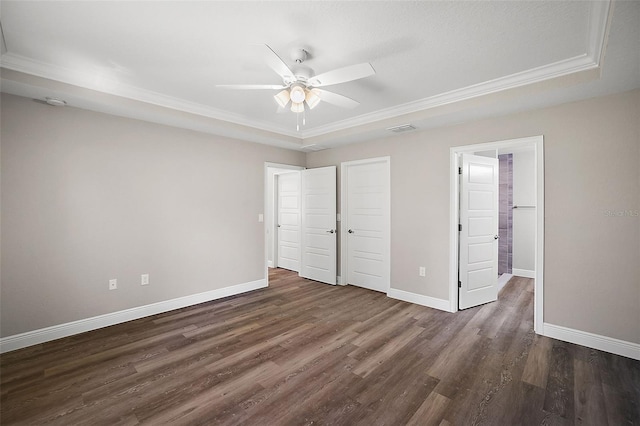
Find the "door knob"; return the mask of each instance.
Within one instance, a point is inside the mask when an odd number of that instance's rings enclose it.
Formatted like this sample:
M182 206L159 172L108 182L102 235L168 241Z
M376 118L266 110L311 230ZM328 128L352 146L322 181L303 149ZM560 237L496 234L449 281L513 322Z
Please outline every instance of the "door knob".
M279 228L282 226L279 224L276 226Z
M495 235L494 238L496 240L500 238L498 235Z
M348 233L353 234L354 232L351 228L350 230L349 228Z
M331 230L325 231L332 234L335 232L332 228Z

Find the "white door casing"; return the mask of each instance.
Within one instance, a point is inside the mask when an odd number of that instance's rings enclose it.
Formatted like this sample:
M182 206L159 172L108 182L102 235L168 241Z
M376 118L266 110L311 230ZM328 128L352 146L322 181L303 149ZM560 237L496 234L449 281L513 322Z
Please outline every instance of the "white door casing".
M497 158L484 157L463 153L461 159L460 204L460 221L461 227L459 241L460 252L459 271L460 288L459 293L459 308L464 309L497 300L498 256L498 194L499 187Z
M390 265L389 186L389 157L383 158L343 163L342 168L343 201L342 208L344 252L342 269L343 283L387 293L390 283Z
M336 193L336 166L329 166L301 171L301 209L302 213L301 230L301 255L300 276L322 282L335 285L337 273Z
M300 172L292 172L277 175L277 237L278 241L277 258L277 267L279 267L299 272L300 268Z

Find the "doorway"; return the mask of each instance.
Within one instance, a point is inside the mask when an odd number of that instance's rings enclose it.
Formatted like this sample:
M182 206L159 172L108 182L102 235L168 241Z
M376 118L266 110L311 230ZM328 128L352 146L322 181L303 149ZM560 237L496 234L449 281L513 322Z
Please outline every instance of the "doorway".
M337 266L336 192L336 166L331 166L312 169L306 169L302 167L269 163L265 163L265 278L269 277L269 267L276 268L281 267L299 272L300 276L329 284L336 284Z
M277 205L277 180L276 176L279 174L302 170L305 168L300 166L266 162L264 168L264 216L265 248L265 262L264 267L265 275L265 279L268 280L268 268L277 267L277 257L278 253L277 244L277 217L276 213Z
M521 276L528 276L534 279L534 329L537 333L542 330L543 318L543 279L544 257L544 172L543 139L542 135L526 138L456 147L450 148L450 311L455 312L459 309L460 291L469 291L469 287L463 288L460 278L460 272L462 257L461 253L464 249L464 255L468 254L468 247L460 245L467 242L462 241L460 229L461 221L461 179L459 173L462 164L460 159L463 154L477 154L488 157L495 156L497 162L498 155L510 153L529 152L535 174L533 178L532 201L522 205L514 204L516 208L523 211L514 209L514 221L518 214L522 220L526 214L532 225L531 240L531 263L522 268L514 268L514 272ZM498 289L497 272L497 242L494 247L496 270L495 278L496 294ZM497 198L494 205L497 213ZM495 228L497 240L497 222Z

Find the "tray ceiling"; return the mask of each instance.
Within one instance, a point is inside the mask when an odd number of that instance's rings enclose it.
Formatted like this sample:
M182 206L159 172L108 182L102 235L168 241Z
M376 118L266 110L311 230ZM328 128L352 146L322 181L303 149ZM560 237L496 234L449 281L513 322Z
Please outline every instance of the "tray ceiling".
M519 2L131 2L30 2L2 1L0 8L4 44L2 53L2 91L39 98L51 95L63 97L70 105L262 142L297 148L318 141L327 144L353 141L371 134L372 126L379 128L410 118L417 122L435 114L429 110L600 68L614 7L608 2L527 1ZM377 75L362 80L331 86L331 90L358 100L362 105L351 110L324 103L306 114L306 126L296 132L296 116L293 112L277 113L272 90L234 91L216 88L217 84L280 84L280 78L263 62L260 44L269 45L292 67L291 50L303 47L311 55L305 63L317 73L361 62L370 62ZM621 5L637 14L637 6Z

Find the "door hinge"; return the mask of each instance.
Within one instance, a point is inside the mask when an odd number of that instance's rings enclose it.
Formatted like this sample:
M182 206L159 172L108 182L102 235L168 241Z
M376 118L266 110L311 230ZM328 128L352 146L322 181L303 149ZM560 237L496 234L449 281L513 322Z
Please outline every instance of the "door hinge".
M462 230L462 226L460 223L458 227L459 232L463 231Z
M458 281L458 287L461 288L461 281Z
M462 174L462 167L459 167L458 170L458 174Z

